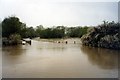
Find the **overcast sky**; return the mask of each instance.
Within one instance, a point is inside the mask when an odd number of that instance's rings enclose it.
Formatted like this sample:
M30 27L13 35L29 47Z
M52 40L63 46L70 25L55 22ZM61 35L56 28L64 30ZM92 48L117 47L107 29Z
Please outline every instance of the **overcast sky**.
M0 15L0 19L1 21L6 17L13 15L14 15L20 18L21 21L27 24L27 26L32 26L34 27L38 25L42 25L46 27L56 26L60 25L69 26L79 26L92 25L96 25L101 24L103 20L112 21L117 21L118 19L118 5L117 1L119 0L94 0L90 1L88 0L84 0L84 2L80 2L83 0L0 0L0 11L1 9ZM101 1L103 2L100 2Z

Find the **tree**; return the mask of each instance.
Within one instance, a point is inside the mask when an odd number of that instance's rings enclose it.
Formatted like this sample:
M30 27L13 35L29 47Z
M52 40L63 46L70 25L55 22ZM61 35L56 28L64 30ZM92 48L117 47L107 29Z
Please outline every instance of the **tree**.
M37 30L36 30L41 38L63 38L65 34L65 31L64 26L59 26L50 28L44 29L45 28L40 29L42 28L37 28Z
M22 23L20 22L19 18L15 17L7 17L9 18L5 18L2 22L2 36L4 37L8 37L12 34L20 33Z
M0 48L2 44L2 25L0 20Z
M37 26L36 31L36 35L39 37L41 37L42 30L44 30L44 27L42 25L38 25L40 26Z
M20 34L22 38L26 38L27 36L27 28L25 23L22 23L21 27Z
M26 38L32 38L36 37L36 33L33 27L30 27L26 28L26 34L25 32Z
M87 45L95 47L100 47L104 48L117 49L119 50L120 48L120 42L119 33L120 27L119 23L115 23L114 21L110 22L105 22L104 20L104 23L95 27L90 28L87 34L82 37L81 40L83 45Z
M88 27L69 27L71 28L67 28L67 33L65 34L69 37L82 37L85 33L86 35Z
M0 20L0 39L2 36L2 24Z

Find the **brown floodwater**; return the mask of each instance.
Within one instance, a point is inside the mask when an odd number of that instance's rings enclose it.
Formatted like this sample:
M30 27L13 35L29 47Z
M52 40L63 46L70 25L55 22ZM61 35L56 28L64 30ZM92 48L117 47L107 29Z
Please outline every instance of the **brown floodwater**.
M118 55L119 51L115 50L106 49L89 47L87 46L82 46L80 42L80 39L73 39L61 40L57 39L51 40L53 39L45 40L47 39L43 39L41 40L32 40L32 44L30 45L23 45L4 47L2 49L2 77L5 78L117 78L118 76ZM65 41L69 41L68 42L66 45ZM60 43L56 43L59 41L60 41ZM75 40L75 45L74 43Z

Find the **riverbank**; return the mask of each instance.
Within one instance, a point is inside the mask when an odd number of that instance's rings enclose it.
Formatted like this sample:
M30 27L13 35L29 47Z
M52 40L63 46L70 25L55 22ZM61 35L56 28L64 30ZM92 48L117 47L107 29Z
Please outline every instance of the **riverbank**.
M6 38L2 38L2 43L1 41L3 47L4 46L10 46L19 45L19 44L23 45L27 44L27 43L31 45L31 39L27 38L19 39L18 40Z
M22 41L20 40L16 42L16 41L11 40L7 38L2 38L2 46L8 46L15 45L22 44Z
M94 47L98 47L111 49L115 49L120 50L120 34L119 36L120 30L120 24L119 23L109 22L110 23L105 23L101 25L91 28L86 35L82 36L81 40L83 45L91 46Z

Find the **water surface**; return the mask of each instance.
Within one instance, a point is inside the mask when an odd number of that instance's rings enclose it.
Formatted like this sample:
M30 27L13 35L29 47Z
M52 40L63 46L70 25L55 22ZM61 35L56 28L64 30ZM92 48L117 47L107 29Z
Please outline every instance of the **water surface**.
M56 39L54 40L50 39L52 40L32 40L32 45L23 45L15 46L3 47L2 51L3 65L3 75L1 75L5 78L48 78L117 78L118 76L118 52L117 50L113 50L98 48L94 48L80 45L80 39L74 39L60 40ZM57 43L57 41L61 41L61 43ZM65 41L68 41L68 44L65 43ZM75 41L76 43L74 44L73 42Z

